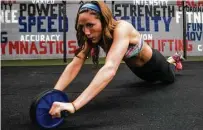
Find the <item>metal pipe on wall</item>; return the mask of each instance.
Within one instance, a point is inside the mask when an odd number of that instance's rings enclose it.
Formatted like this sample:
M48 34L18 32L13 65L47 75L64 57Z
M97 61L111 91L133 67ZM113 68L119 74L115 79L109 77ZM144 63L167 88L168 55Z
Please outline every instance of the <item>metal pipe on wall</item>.
M183 9L182 11L183 17L183 55L186 60L187 58L187 48L186 35L186 22L187 22L186 18L185 5L185 1L182 1L182 5Z
M66 58L67 56L66 42L66 24L67 20L66 15L66 1L64 1L66 0L62 1L63 5L63 51L64 49L63 54L63 60L66 64L67 60Z

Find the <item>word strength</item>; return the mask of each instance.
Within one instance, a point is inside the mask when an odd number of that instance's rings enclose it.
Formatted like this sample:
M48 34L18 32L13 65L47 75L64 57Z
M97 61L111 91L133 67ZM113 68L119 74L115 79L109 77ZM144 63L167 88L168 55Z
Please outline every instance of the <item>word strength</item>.
M159 6L163 5L161 6L165 5L165 6L168 4L168 0L133 0L133 3L136 5L148 5Z
M192 23L203 23L203 12L186 12L187 22ZM180 17L181 19L180 15L182 15L182 12L177 11L176 14L176 23L179 23L180 21Z

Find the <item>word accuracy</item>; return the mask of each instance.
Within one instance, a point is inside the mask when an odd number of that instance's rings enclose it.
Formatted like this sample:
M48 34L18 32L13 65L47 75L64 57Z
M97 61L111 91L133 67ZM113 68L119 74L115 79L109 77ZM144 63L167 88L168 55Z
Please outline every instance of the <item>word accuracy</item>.
M187 22L192 23L203 23L203 12L186 12L187 20ZM182 12L177 11L176 14L176 23L177 23L181 22L178 20L182 17L179 16L182 15Z
M60 39L60 35L21 35L20 40L21 41L59 41Z

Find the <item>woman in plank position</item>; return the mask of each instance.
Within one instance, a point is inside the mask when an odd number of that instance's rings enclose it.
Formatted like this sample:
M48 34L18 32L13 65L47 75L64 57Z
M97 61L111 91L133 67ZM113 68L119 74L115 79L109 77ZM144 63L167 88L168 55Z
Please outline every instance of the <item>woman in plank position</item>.
M95 76L92 81L89 85L81 94L81 95L72 102L68 103L54 102L49 112L53 117L61 117L60 113L63 109L73 113L80 109L95 97L98 93L102 91L114 77L121 62L123 60L133 73L142 79L146 81L151 82L160 81L166 83L173 83L175 80L175 70L182 70L181 55L177 54L171 57L166 60L164 56L158 51L156 49L152 49L149 45L145 43L141 37L140 33L129 23L125 21L121 20L116 21L113 17L111 11L105 3L101 1L92 1L82 4L80 7L77 14L75 26L77 39L78 40L79 48L76 53L76 55L73 59L71 63L69 63L60 77L54 88L55 89L62 91L67 87L76 76L80 70L87 57L87 56L92 49L97 50L96 48L100 47L107 53L105 63L100 69ZM94 60L98 60L99 52L95 52L92 54L96 55Z

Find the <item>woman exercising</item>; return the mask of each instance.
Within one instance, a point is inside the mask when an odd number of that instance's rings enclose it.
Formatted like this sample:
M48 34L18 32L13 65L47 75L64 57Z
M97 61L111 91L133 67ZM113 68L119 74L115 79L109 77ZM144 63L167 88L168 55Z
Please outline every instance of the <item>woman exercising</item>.
M69 111L70 113L74 113L85 105L91 100L100 92L105 88L114 77L121 62L123 60L126 64L132 71L136 75L142 79L146 81L151 82L160 81L166 83L173 83L175 80L175 70L182 70L182 59L180 54L176 54L166 60L164 56L160 52L155 49L152 49L149 45L145 43L141 37L140 33L129 23L125 21L121 20L116 21L113 17L111 11L105 3L101 1L94 1L85 3L80 6L77 14L75 26L76 32L76 36L78 41L79 47L74 58L71 63L69 63L60 77L54 88L55 89L62 91L66 88L77 75L91 50L100 47L107 53L105 63L97 73L89 85L81 94L77 99L70 103L54 102L49 112L53 117L61 117L60 112L63 110ZM99 53L95 52L94 60L97 61Z

